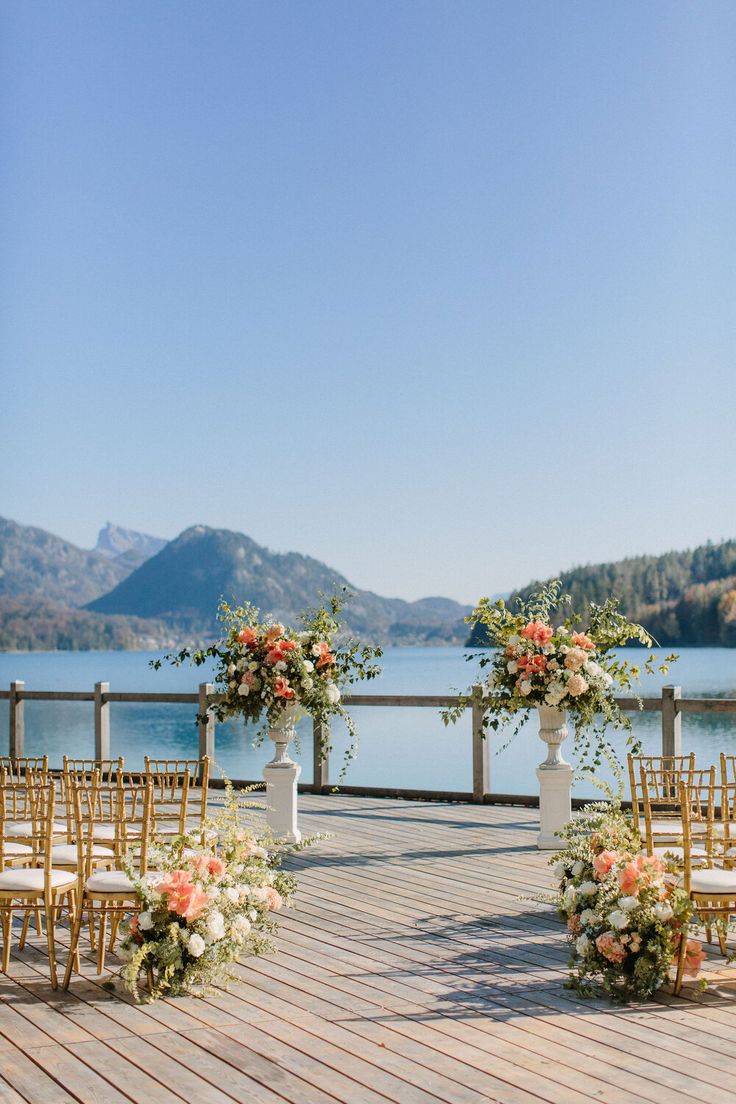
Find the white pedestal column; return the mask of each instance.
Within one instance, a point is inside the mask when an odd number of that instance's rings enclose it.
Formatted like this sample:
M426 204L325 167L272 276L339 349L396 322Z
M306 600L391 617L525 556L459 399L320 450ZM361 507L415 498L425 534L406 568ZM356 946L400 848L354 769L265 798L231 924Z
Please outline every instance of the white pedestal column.
M302 768L290 759L288 752L288 744L295 734L294 725L296 706L286 706L278 723L271 728L269 735L276 747L274 757L264 768L264 777L266 784L267 823L275 839L289 843L299 843L302 837L298 825L297 784Z
M571 818L571 792L573 769L561 756L560 746L568 734L565 711L554 707L539 705L538 709L540 722L540 737L548 746L548 757L537 769L540 791L540 831L537 841L538 849L557 850L562 846L562 841L556 834Z

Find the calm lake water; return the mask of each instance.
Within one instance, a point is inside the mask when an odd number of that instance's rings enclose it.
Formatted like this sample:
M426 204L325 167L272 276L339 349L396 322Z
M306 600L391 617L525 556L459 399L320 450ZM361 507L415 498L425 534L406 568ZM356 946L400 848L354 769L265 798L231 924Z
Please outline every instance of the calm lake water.
M437 710L365 707L353 709L360 736L360 752L344 781L362 785L469 790L471 786L470 714L446 730ZM6 688L12 679L23 679L28 690L88 690L99 680L109 681L112 691L194 691L207 676L206 669L167 668L155 673L147 666L154 653L126 652L0 654L0 685ZM131 770L143 765L143 755L193 757L197 754L196 706L113 703L110 707L112 755L123 754ZM473 679L477 664L466 662L461 648L395 648L386 651L381 678L355 690L361 693L449 694L465 688ZM93 756L93 708L91 703L26 702L26 748L29 755L48 752L53 764L60 763L63 752L78 757ZM644 678L640 692L646 696L658 695L664 682L681 685L687 697L736 697L736 649L680 649L680 658L668 675ZM535 793L538 787L534 769L545 756L534 717L504 751L504 734L493 735L491 747L491 789L499 793ZM231 778L259 778L272 746L252 747L252 729L233 722L216 726L217 762ZM699 763L715 762L721 749L736 755L736 716L683 715L683 749L696 751ZM660 714L634 714L634 724L647 749L656 754L660 746ZM311 740L307 724L301 755L304 782L311 780ZM334 732L334 781L345 745L344 733ZM0 702L0 747L7 748L8 712ZM593 792L589 783L578 784L576 792L586 795ZM566 758L572 759L572 738L563 748ZM640 662L643 651L622 651ZM623 751L623 738L615 741Z

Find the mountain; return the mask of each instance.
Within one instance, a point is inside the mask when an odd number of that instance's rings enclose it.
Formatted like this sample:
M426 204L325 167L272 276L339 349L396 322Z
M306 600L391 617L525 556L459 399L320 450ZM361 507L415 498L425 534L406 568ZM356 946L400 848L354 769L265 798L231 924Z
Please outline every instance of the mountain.
M113 560L95 551L84 550L44 530L0 518L0 597L36 597L66 606L81 606L116 586L135 567L122 561Z
M293 621L302 610L318 601L320 595L344 587L353 595L345 614L350 630L380 643L461 643L466 635L463 618L469 609L449 599L429 598L414 602L386 598L352 587L342 575L316 559L296 553L273 553L243 534L199 526L190 527L106 594L87 604L89 611L160 619L188 635L209 635L217 629L214 615L221 595L234 604L248 601L280 620Z
M564 591L572 596L574 608L580 608L588 601L601 603L611 596L618 598L623 612L632 620L642 623L660 644L670 646L736 646L736 541L729 540L716 544L710 543L684 552L671 552L658 556L641 556L608 563L577 567L559 575ZM468 643L474 646L484 646L486 639L482 631L476 626ZM539 583L533 583L511 595L510 604L518 596L526 599Z
M94 551L110 559L115 559L123 556L127 557L126 562L131 563L131 569L157 553L164 547L167 542L159 538L107 522L104 527L100 530Z
M24 651L151 650L175 646L177 642L163 623L133 617L97 614L84 610L57 605L42 599L0 597L0 651Z

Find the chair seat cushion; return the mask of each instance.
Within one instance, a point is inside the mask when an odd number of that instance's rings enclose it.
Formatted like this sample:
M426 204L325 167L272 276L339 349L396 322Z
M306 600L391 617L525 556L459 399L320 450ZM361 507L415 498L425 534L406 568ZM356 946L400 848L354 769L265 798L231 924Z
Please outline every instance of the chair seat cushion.
M12 841L3 843L3 852L6 858L16 858L22 856L32 856L34 852L32 847L28 845Z
M0 872L0 892L16 891L20 894L24 892L42 892L44 885L44 870L37 868L23 868ZM53 888L60 888L64 886L73 887L76 883L76 877L68 872L60 870L50 870L50 881Z
M52 860L52 865L72 865L76 866L78 862L78 850L76 844L62 844L53 846L51 854ZM105 858L112 859L114 856L114 849L105 846L96 844L92 846L91 853L93 858Z
M95 839L112 840L116 839L116 825L109 823L96 825L94 829L94 835ZM130 826L126 830L126 834L128 838L132 838L140 836L140 831Z
M135 893L132 881L124 871L117 870L98 871L87 880L86 888L89 892L98 893L115 893L131 895ZM161 876L158 872L149 872L146 876L148 880L159 880Z
M32 821L28 821L10 822L5 825L5 837L11 837L24 838L31 837L34 833L34 826ZM59 822L53 822L52 830L55 835L64 834L67 832L67 826Z
M682 860L684 859L685 852L683 847L675 845L658 845L653 848L653 851L656 856L662 858L666 855L670 855L677 859ZM691 847L690 852L691 860L698 860L702 861L707 860L708 855L705 849L696 845Z
M715 896L722 894L727 896L732 894L736 897L736 871L719 868L711 868L692 872L691 878L691 891L700 894L706 894L711 893Z

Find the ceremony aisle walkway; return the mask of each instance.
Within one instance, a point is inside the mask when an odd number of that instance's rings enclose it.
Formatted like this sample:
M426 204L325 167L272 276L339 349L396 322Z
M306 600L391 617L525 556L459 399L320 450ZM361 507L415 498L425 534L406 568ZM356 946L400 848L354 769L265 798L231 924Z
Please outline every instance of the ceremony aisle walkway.
M540 1100L562 1104L638 1104L646 1102L733 1104L736 1073L736 967L725 969L712 948L709 976L713 986L701 1001L664 995L648 1004L620 1009L603 1000L583 1001L564 988L567 953L561 925L552 907L533 898L552 887L546 856L535 849L538 813L527 808L410 802L333 795L302 797L302 827L309 832L332 832L334 836L291 860L300 880L295 910L279 914L278 954L239 965L240 983L200 1000L188 998L135 1007L108 975L97 979L91 957L68 993L50 991L44 941L34 937L22 953L14 946L10 978L0 976L0 1101L57 1104L64 1102L229 1104L233 1101L304 1104L438 1104L531 1104Z

